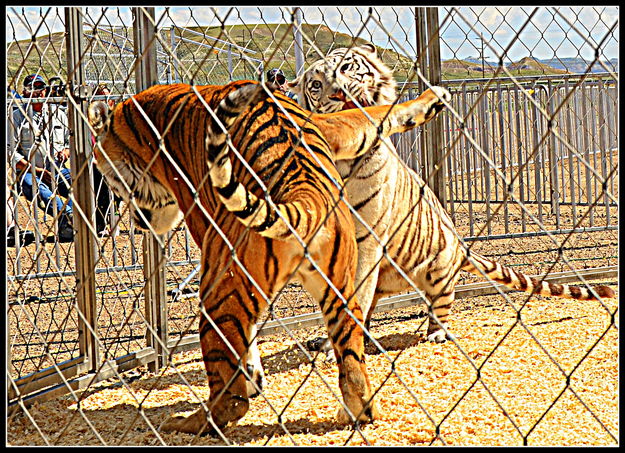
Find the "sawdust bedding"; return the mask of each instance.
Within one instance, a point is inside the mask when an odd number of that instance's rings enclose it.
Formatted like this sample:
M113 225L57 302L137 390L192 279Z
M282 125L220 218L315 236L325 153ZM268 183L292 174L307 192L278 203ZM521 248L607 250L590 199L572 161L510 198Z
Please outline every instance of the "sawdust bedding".
M312 363L300 345L325 332L319 327L259 338L259 344L268 379L263 394L251 401L249 413L234 426L226 429L223 438L158 432L159 425L171 414L186 415L195 410L198 399L207 400L209 391L199 349L174 355L173 366L153 375L143 368L124 374L124 381L111 380L89 387L78 405L71 395L32 406L9 417L7 427L7 441L13 445L283 445L546 445L617 445L618 433L618 296L603 304L536 297L528 301L524 294L511 293L506 301L500 296L484 296L456 301L451 327L458 341L438 344L423 342L425 322L420 306L375 315L371 333L385 352L370 343L367 347L367 367L381 416L373 423L356 428L336 425L334 417L339 407L336 365L326 362L321 352Z

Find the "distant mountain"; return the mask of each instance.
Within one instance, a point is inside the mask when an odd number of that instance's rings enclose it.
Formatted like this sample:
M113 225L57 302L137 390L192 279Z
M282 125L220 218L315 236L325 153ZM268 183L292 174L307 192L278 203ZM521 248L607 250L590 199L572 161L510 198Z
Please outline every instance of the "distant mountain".
M494 68L489 64L484 64L484 74L482 74L482 65L480 60L473 61L469 60L449 59L451 60L442 61L441 68L443 74L443 78L475 78L492 75L494 72Z
M482 60L475 58L466 58L466 59L462 61L473 63L481 69ZM498 63L495 63L484 60L485 67L491 67L496 68L498 65Z
M482 62L481 60L473 58L469 58L465 60L454 59L443 61L442 65L443 78L463 78L488 77L493 75L498 65L487 61ZM513 71L517 75L549 75L566 73L566 71L554 68L548 65L531 58L527 57L507 65L508 71ZM505 73L501 72L499 76L505 76Z
M546 74L561 73L566 73L567 71L562 69L558 69L530 57L525 57L518 61L508 64L507 66L509 70L519 71L521 70L530 71L534 71L540 73Z
M590 62L580 57L573 58L557 58L545 60L540 60L541 62L549 65L554 68L558 69L565 70L571 73L583 73L587 71ZM606 72L609 68L609 70L618 72L618 58L613 58L607 61L603 60L603 64L607 67L604 67L601 63L597 62L592 66L591 71L592 73L601 72Z
M590 62L580 57L566 58L538 59L531 59L527 60L528 56L518 62L508 63L505 67L512 68L517 68L524 66L528 69L543 69L549 72L559 72L563 71L571 73L586 73ZM602 60L603 65L598 62L593 65L591 69L592 73L601 72L606 72L608 69L615 72L619 71L618 58L613 58L609 60ZM475 58L468 58L462 61L472 64L481 71L482 60ZM484 60L485 67L489 67L496 68L498 64Z

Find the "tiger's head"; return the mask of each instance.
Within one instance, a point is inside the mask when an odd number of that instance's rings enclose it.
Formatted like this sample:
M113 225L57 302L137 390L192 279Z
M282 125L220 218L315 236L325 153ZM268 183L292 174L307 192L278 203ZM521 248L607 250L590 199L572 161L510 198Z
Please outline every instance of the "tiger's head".
M110 145L106 154L101 144L108 138L112 116L119 105L112 108L103 101L93 101L88 108L88 119L97 139L93 149L98 168L114 193L123 199L129 206L130 214L136 227L141 230L148 230L152 228L156 234L163 234L177 226L183 218L183 214L180 210L176 199L171 189L162 184L154 175L152 171L145 171L145 159L130 152L130 147ZM123 143L113 135L110 141L116 144Z
M349 49L345 48L335 49L324 58L312 64L307 71L297 78L287 84L290 90L298 95L299 104L305 109L319 113L331 113L356 107L356 105L347 93L357 100L360 105L364 107L383 104L392 104L396 99L396 84L391 70L382 61L378 56L375 46L367 44Z

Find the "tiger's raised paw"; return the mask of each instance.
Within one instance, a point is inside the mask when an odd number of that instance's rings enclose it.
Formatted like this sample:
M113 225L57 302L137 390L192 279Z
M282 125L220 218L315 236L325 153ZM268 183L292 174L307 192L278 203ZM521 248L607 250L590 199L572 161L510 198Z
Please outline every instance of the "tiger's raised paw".
M451 93L445 88L438 86L433 86L420 95L417 99L424 101L425 113L425 121L429 121L441 111L445 108L445 103L451 103Z
M435 86L424 92L414 100L394 105L390 115L391 121L390 133L404 132L426 123L434 118L451 100L451 93L443 87ZM381 107L385 109L389 107Z

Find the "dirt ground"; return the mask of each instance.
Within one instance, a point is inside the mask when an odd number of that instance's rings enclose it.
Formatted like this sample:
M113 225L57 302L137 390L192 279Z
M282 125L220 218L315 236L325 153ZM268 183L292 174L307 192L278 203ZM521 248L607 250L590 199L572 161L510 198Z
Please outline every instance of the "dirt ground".
M174 355L173 366L153 375L143 366L117 379L89 386L78 404L71 394L15 412L7 421L7 441L14 445L223 445L524 445L616 445L618 437L618 297L598 302L578 302L509 293L505 296L479 296L456 301L450 327L458 338L456 343L430 344L422 341L425 327L422 306L375 314L371 332L384 351L369 343L367 365L381 415L374 423L356 429L337 426L334 416L339 407L336 365L326 362L322 353L312 362L304 353L306 341L325 334L322 326L260 337L259 345L268 377L264 394L253 400L248 414L220 438L160 433L157 426L171 414L189 414L209 393L199 350ZM7 252L8 276L23 275L29 278L8 281L9 373L14 379L78 356L79 322L76 307L74 244L45 243ZM103 358L116 358L146 347L146 330L144 293L145 279L141 267L142 235L130 235L131 227L124 216L118 236L99 239L96 281L95 330L102 342ZM530 275L618 265L618 230L470 241L471 249ZM187 297L173 301L172 292L191 274L200 256L196 245L185 242L184 231L174 232L168 248L168 261L180 263L167 269L169 336L197 333L197 278L190 280ZM274 317L284 318L317 311L316 303L296 285L285 288L274 304ZM474 204L472 218L466 205L455 205L455 223L460 236L476 234L488 224L486 206ZM508 232L519 232L524 219L533 233L556 228L553 215L543 215L542 225L532 225L529 213L538 217L537 206L528 204L525 214L519 206L508 205ZM493 205L490 212L490 235L506 234L504 209L495 214ZM572 225L572 208L562 207L562 225ZM50 217L40 222L43 237L53 234ZM595 225L606 225L605 209L594 214ZM482 280L464 273L460 285ZM611 225L618 225L618 209L611 208ZM20 217L20 225L32 229L33 222ZM616 279L606 282L617 291ZM578 206L577 219L586 211Z
M9 248L7 260L9 275L51 275L45 278L31 278L8 282L8 314L11 342L11 375L18 377L52 365L54 359L57 363L78 356L79 322L76 307L76 279L70 274L58 276L52 274L74 270L74 244L45 243L37 246L33 244L21 249L19 257L14 249ZM145 277L141 268L143 235L128 235L129 227L122 225L120 236L103 238L100 243L100 253L95 267L103 271L96 274L95 326L109 358L119 357L145 347L145 332L144 295ZM569 235L543 236L468 242L471 248L481 254L529 274L534 275L613 265L618 265L618 231L598 231ZM171 238L169 250L169 262L190 263L167 267L168 312L169 334L173 338L183 333L196 333L198 298L187 295L176 300L171 295L193 271L199 258L199 250L194 244L185 242L184 231L177 231ZM276 318L284 318L318 311L316 303L297 287L286 287L278 297L272 309ZM482 281L479 277L463 272L458 285ZM457 221L459 235L468 235L468 222L459 215ZM199 289L196 275L184 290L193 293ZM495 221L491 234L503 234L502 227ZM478 215L474 227L481 227ZM21 268L19 273L16 268L18 262Z
M320 327L261 337L259 345L268 380L263 394L252 401L249 412L237 425L224 430L224 438L158 432L158 426L170 415L189 415L197 406L197 398L206 399L209 392L199 350L174 355L173 366L153 375L143 368L125 374L123 384L116 379L89 387L78 405L70 395L28 408L8 419L8 442L14 445L225 445L526 445L616 445L619 433L618 388L618 297L599 303L536 297L529 300L522 294L510 293L508 301L497 295L461 299L456 304L450 326L458 340L441 344L423 343L424 319L420 306L376 314L371 331L385 352L370 343L367 348L367 365L380 413L379 420L356 429L337 425L334 416L339 407L336 364L325 362L321 353L312 362L298 345L324 332Z

